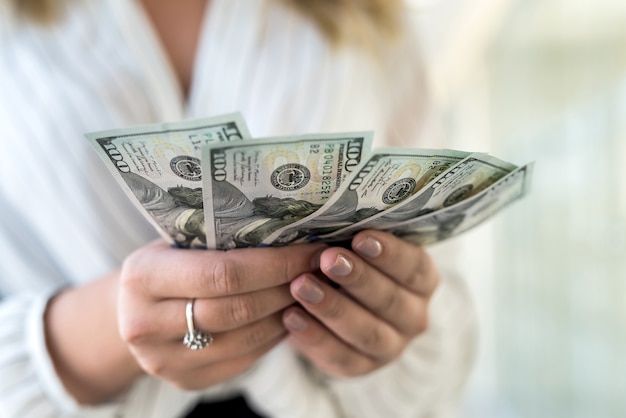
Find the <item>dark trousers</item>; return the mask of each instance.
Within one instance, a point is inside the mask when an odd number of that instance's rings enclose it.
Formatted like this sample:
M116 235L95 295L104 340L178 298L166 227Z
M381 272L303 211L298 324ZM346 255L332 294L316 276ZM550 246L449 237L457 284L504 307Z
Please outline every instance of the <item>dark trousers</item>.
M213 402L202 402L195 406L185 418L267 418L254 412L248 405L242 396L234 397L236 398Z

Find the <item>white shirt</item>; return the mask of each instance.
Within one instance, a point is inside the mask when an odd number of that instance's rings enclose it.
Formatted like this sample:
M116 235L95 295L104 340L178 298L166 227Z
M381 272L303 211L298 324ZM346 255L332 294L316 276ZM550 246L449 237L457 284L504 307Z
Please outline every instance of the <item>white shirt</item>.
M430 329L407 349L400 360L363 378L323 380L282 343L245 374L201 393L182 392L150 376L144 377L114 403L88 408L77 405L57 378L45 346L42 317L49 296L60 287L88 282L115 269L130 252L158 235L133 206L82 135L86 132L241 111L253 136L263 136L375 129L375 145L442 146L424 137L422 129L426 107L420 62L409 38L386 53L380 65L364 52L347 48L334 51L310 21L273 1L213 0L209 5L199 45L189 99L185 101L166 55L142 8L132 0L88 0L74 3L62 23L49 28L20 23L8 10L0 10L0 297L0 417L174 417L182 414L202 396L217 398L243 391L258 412L274 418L393 417L441 417L454 412L462 384L467 376L474 347L472 310L461 282L455 277L449 245L438 246L444 279L432 300Z

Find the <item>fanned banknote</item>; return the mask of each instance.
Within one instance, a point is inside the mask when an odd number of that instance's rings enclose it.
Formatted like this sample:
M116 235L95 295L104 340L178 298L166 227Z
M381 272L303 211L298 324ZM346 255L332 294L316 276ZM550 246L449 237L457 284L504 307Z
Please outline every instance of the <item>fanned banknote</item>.
M108 168L133 202L155 226L166 240L181 247L202 247L221 250L262 245L273 246L312 241L341 242L351 239L360 230L372 228L388 231L418 245L426 245L455 235L477 225L508 204L528 193L532 164L520 168L485 154L446 150L383 148L370 153L373 133L367 132L307 135L275 138L252 139L242 118L238 113L199 120L136 127L92 133L86 135Z
M435 212L388 226L383 229L417 245L428 245L459 234L479 224L510 203L524 196L529 190L533 166L531 163L515 170L472 197Z
M318 237L324 241L343 241L349 239L360 230L367 229L384 229L401 222L443 209L456 203L472 197L518 167L491 156L480 153L474 153L450 168L408 199L376 215L331 233Z
M342 183L355 169L371 148L372 132L355 133L323 134L261 139L236 143L210 145L205 147L202 156L205 175L203 179L207 247L211 248L226 249L259 245L271 233L316 211L338 190Z
M353 224L390 208L413 195L439 175L465 158L470 153L451 150L410 149L394 148L383 148L374 151L354 172L344 183L340 189L319 210L305 218L280 229L266 238L264 243L270 245L284 245L293 242L315 241L320 235L328 234L336 230Z
M202 167L201 162L202 146L213 143L239 141L250 136L248 129L240 114L231 114L207 119L144 126L90 133L86 136L123 189L135 204L154 225L165 239L182 247L205 246L204 216L202 205Z

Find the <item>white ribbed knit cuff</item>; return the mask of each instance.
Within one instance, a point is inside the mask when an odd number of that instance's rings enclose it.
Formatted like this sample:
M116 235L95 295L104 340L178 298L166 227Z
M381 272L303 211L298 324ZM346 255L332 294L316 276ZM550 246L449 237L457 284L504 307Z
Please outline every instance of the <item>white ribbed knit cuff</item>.
M121 403L110 403L87 407L79 405L76 401L67 391L57 375L54 365L47 349L44 325L44 315L48 302L57 291L44 293L35 297L32 301L25 318L25 340L29 350L33 368L38 377L44 391L62 413L78 416L83 416L88 413L89 418L111 418L120 409Z

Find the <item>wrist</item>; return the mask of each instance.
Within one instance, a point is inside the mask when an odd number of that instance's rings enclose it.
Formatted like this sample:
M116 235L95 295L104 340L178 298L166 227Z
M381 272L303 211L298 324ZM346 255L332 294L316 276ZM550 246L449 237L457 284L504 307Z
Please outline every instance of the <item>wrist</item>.
M55 296L49 301L44 317L44 324L48 351L58 376L67 391L81 404L98 404L106 401L125 390L142 372L128 348L119 336L117 324L117 290L118 274L117 272L85 285L66 289Z

